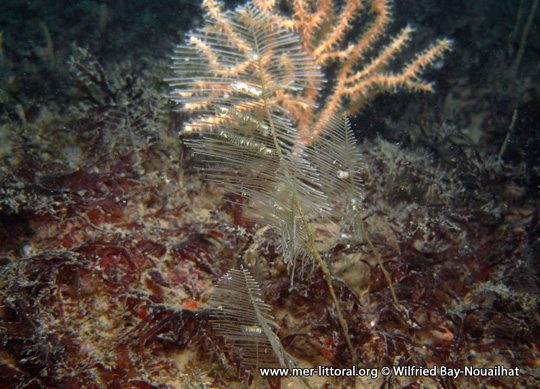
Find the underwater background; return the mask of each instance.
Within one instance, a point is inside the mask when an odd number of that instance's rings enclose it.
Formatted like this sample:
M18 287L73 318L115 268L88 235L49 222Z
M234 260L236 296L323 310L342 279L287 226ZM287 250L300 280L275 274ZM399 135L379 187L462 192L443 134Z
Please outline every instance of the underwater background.
M347 367L349 357L321 273L315 267L291 286L274 231L257 226L240 207L242 200L206 180L197 168L201 163L178 136L187 117L168 99L171 54L186 32L205 23L199 1L21 1L3 0L0 5L0 345L0 383L12 388L136 388L279 387L279 380L266 380L232 356L209 324L206 302L215 282L241 259L262 269L259 279L265 302L274 309L280 341L302 366ZM377 95L350 119L363 155L363 205L366 227L391 277L399 304L393 301L383 272L364 241L334 243L326 253L338 296L345 309L353 342L360 351L360 367L404 366L493 367L519 368L520 376L400 377L315 377L309 382L312 387L442 387L537 387L540 383L540 102L539 98L540 40L537 1L394 0L391 23L386 33L391 36L409 24L415 28L414 38L402 55L405 62L437 38L451 38L454 47L421 76L434 83L434 93L395 92ZM316 230L321 243L330 237L322 226ZM280 384L296 387L296 381L283 378ZM226 2L231 9L242 3Z

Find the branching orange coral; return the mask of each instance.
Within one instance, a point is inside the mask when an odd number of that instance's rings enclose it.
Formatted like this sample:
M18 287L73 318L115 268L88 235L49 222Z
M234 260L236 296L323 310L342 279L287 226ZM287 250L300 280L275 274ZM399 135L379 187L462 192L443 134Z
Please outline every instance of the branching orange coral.
M311 72L312 78L306 81L310 87L302 91L295 91L284 88L276 94L280 104L287 112L300 133L306 134L304 141L309 143L317 124L323 122L330 116L344 112L353 114L378 93L400 89L433 92L433 85L420 79L424 69L443 56L444 52L451 50L451 41L443 38L437 41L396 72L389 71L389 64L396 59L411 39L414 29L408 26L391 38L386 31L391 19L390 0L347 0L343 2L336 0L286 0L291 11L287 15L279 11L280 0L252 0L251 5L271 16L272 23L281 30L286 29L299 37L301 47L316 67L323 69L332 68L332 77L326 81L315 72ZM226 34L239 52L249 52L249 47L244 47L242 37L237 36L219 0L203 0L207 24L200 31L210 34ZM198 46L201 51L208 52L208 64L215 66L216 83L219 77L230 77L234 72L219 66L219 61L212 52L204 47L204 40L192 36L190 44ZM291 58L280 52L282 67L290 72L291 81L298 75ZM228 93L226 85L212 86L213 81L208 79L208 85L200 85L200 89L215 88L217 93ZM363 32L355 39L350 38L351 29L360 23L365 25ZM250 65L249 61L237 64L236 72L244 71ZM219 114L212 119L209 114L206 119L219 123ZM275 36L276 41L290 37ZM245 90L251 93L256 93L246 85ZM193 91L186 91L187 95L192 96ZM186 129L197 129L196 125ZM198 106L184 108L189 110Z
M419 77L425 68L452 48L449 39L439 39L396 73L388 71L388 65L404 49L414 30L407 25L397 36L388 37L386 31L391 19L391 8L389 0L374 0L368 1L348 0L339 8L337 0L288 0L292 10L291 16L280 15L282 25L298 33L304 50L313 57L316 64L323 67L332 66L335 75L332 80L327 80L333 85L327 96L310 95L311 102L318 100L320 107L316 109L311 108L308 112L291 112L301 131L330 116L344 111L351 115L364 105L374 94L403 88L413 91L433 91L433 84L422 81ZM368 20L363 32L351 43L346 37L355 23L362 17ZM277 14L277 2L273 0L253 0L254 4ZM375 45L383 41L388 41L378 53L373 53Z

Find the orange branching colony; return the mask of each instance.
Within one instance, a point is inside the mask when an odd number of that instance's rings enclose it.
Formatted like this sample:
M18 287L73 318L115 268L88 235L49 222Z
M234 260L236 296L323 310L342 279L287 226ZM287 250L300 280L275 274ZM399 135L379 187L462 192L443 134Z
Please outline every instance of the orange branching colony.
M304 142L311 143L317 123L324 123L330 116L344 112L352 115L376 93L401 89L432 92L433 85L419 78L423 70L452 48L449 39L439 39L396 72L388 71L389 65L403 49L411 38L414 29L408 26L392 38L385 31L391 20L390 0L346 0L340 7L337 0L287 0L292 11L286 15L278 11L279 0L252 0L251 5L270 16L271 23L276 26L276 31L286 30L298 36L301 47L315 67L323 68L332 67L333 78L327 81L316 72L309 73L310 79L303 81L311 87L301 91L282 89L276 96L301 134L305 134ZM226 33L237 46L237 50L252 50L243 44L218 0L203 0L206 24L198 31L208 36L217 32ZM222 66L218 53L205 46L205 40L192 35L188 44L197 47L203 54L214 69L215 79L234 76L234 72L244 72L250 61L237 64L235 68ZM282 67L290 72L291 80L299 75L291 57L279 51ZM349 38L354 23L361 19L367 21L363 31L356 40ZM202 89L215 89L216 96L228 92L209 79L202 85L197 86ZM198 130L201 123L192 123L185 126L185 131ZM192 103L185 106L184 110L200 110L202 106ZM245 89L243 93L257 93L246 85L236 85ZM274 36L277 42L288 37ZM180 99L194 97L190 95L179 95ZM214 125L219 123L219 114L216 114Z

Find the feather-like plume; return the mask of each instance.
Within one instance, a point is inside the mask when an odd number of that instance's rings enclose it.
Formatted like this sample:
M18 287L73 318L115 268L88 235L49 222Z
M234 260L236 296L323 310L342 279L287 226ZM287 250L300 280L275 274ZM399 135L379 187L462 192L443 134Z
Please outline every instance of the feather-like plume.
M307 223L314 218L327 218L331 216L332 202L325 193L318 171L305 148L305 134L299 134L289 116L290 109L297 111L310 106L309 92L320 87L323 79L313 59L301 50L298 36L282 27L274 15L250 3L231 12L216 12L218 6L211 0L206 0L207 13L205 26L188 36L188 44L177 46L173 67L177 77L169 80L174 88L172 99L183 105L183 110L190 112L193 119L187 123L185 131L195 129L201 133L200 137L187 140L188 145L198 153L209 158L209 168L205 169L210 180L227 186L232 192L251 200L249 203L260 222L280 232L282 253L293 280L297 257L315 261L322 270L352 358L356 363L356 354L349 337L347 324L342 314L332 283L332 277L315 244L315 238ZM216 159L225 162L216 164Z
M323 192L318 174L301 149L302 142L287 113L286 107L292 104L300 108L308 103L303 101L304 94L322 82L322 77L313 62L300 48L298 36L277 24L271 15L249 4L232 12L225 13L219 17L210 13L206 15L206 26L188 36L188 45L177 46L173 68L178 77L170 80L175 89L171 98L182 104L184 110L191 111L192 119L187 125L187 129L197 129L203 136L186 141L196 152L212 158L214 163L206 171L210 180L227 186L229 190L251 200L252 213L262 223L282 232L282 249L285 261L293 275L297 256L310 257L305 245L308 240L305 220L311 216L321 217L331 209L330 202ZM216 164L215 159L225 161L226 165Z
M393 299L397 303L397 297L393 288L391 277L384 267L380 254L371 241L367 233L360 211L360 204L363 198L361 191L362 182L361 175L361 155L347 117L344 115L340 117L332 116L324 122L324 136L319 137L316 143L309 147L308 152L309 158L316 166L322 180L326 183L325 192L329 198L334 199L335 203L333 214L336 219L341 221L341 225L344 229L353 233L353 239L358 240L363 238L371 249L388 283Z
M363 199L362 188L362 157L348 119L344 114L340 116L331 116L320 125L322 135L306 151L309 155L309 159L315 164L323 182L325 182L325 192L328 197L333 199L334 207L332 211L333 216L344 228L355 231L355 238L361 238L357 229L355 220L360 210L360 205Z
M312 105L305 97L309 90L319 89L323 81L319 68L314 63L314 59L307 56L301 49L298 36L281 26L274 16L250 4L238 8L233 12L211 12L219 6L208 0L203 5L207 10L204 27L188 34L186 45L178 45L172 58L176 77L169 80L174 88L171 98L183 105L183 110L191 112L192 120L186 124L184 131L198 130L204 132L222 125L230 126L231 121L236 125L242 123L241 132L246 135L256 130L269 136L271 124L267 122L273 119L280 142L294 142L290 135L291 124L282 118L293 106L298 110ZM269 113L276 117L269 118Z
M260 288L257 282L251 275L249 271L241 266L240 269L232 269L220 278L208 303L214 308L210 320L216 333L227 341L246 364L259 367L278 366L285 368L295 368L294 358L286 352L273 329L278 327L271 314L271 308L262 301Z

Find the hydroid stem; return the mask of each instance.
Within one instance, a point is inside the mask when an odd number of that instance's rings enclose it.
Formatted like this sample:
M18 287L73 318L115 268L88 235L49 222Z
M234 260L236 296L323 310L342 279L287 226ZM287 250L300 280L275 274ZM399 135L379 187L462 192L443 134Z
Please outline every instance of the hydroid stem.
M323 275L328 286L331 297L334 303L339 322L344 334L346 342L352 357L353 364L356 365L357 361L356 353L353 347L349 334L348 326L341 311L332 283L332 276L325 262L324 262L315 246L315 241L312 233L308 226L303 212L295 196L293 200L295 206L300 216L306 232L307 234L309 243L300 239L305 248L310 252L315 260L321 268Z
M370 247L373 253L376 258L381 270L383 273L388 283L394 302L398 304L398 300L394 290L390 275L389 274L384 267L380 254L373 244L369 238L362 219L359 212L356 217L360 227L362 235Z

